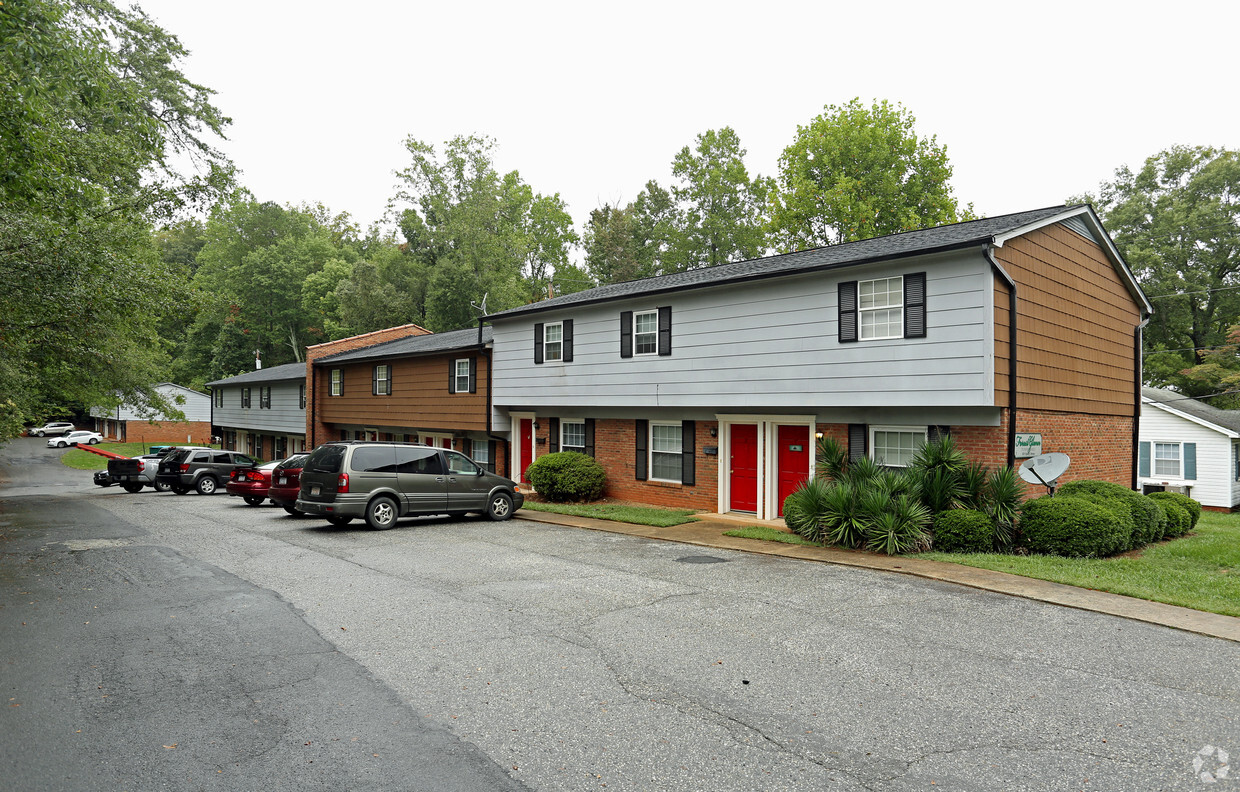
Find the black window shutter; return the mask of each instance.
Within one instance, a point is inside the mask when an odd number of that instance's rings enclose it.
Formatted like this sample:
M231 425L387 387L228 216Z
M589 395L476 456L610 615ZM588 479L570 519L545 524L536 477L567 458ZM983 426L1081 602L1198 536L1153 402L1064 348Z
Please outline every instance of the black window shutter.
M454 394L457 392L456 387L456 359L452 359L448 361L449 365L449 379L448 394Z
M549 453L556 453L560 451L560 422L558 418L549 418Z
M904 289L904 338L926 338L926 272L906 274L903 279Z
M950 427L946 425L931 425L927 427L927 442L934 442L950 436Z
M469 374L470 388L469 393L477 393L477 358L470 358Z
M385 395L391 395L393 386L394 376L394 366L387 364L386 371L387 377Z
M485 466L490 472L495 473L497 469L497 462L496 458L497 448L497 443L493 440L488 440L488 464Z
M378 377L377 366L372 367L372 395L377 395L378 393L377 386L378 388Z
M565 362L573 362L573 320L567 319L562 322L562 360Z
M858 340L858 330L857 281L851 281L838 284L838 342L854 342Z
M682 465L681 484L686 485L695 485L695 421L682 421Z
M595 419L587 418L585 421L585 444L584 451L588 456L595 457Z
M868 429L866 424L850 424L848 431L848 454L849 462L867 457L867 451Z
M632 347L632 335L633 311L625 311L620 313L620 358L631 358L633 354Z
M669 356L672 352L672 310L670 306L666 306L658 308L658 355L663 356Z
M648 421L644 419L636 419L635 424L635 480L644 481L648 479L647 470L647 453Z
M534 326L534 364L542 364L544 361L544 351L543 349L544 337L543 333L544 327L543 323L536 323Z

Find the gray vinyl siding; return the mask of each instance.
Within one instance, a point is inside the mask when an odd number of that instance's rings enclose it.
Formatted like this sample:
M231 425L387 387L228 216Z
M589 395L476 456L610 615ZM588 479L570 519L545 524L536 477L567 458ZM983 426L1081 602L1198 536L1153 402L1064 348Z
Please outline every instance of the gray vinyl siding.
M554 405L572 407L706 407L721 412L743 408L785 409L814 407L973 407L994 406L992 277L982 256L971 252L951 254L613 302L495 322L493 396L496 413ZM894 276L923 271L927 273L927 336L922 339L865 340L841 344L837 337L837 286L841 282ZM672 355L619 357L620 312L649 310L672 305ZM566 318L574 321L574 361L533 364L533 323L552 323Z
M214 406L214 424L222 428L254 430L273 433L304 434L306 410L300 407L299 396L299 387L302 383L297 380L285 380L269 383L254 382L243 385L216 386L223 392L223 406ZM260 408L260 389L269 384L271 388L271 408ZM241 392L244 386L250 388L251 393L250 408L241 408Z

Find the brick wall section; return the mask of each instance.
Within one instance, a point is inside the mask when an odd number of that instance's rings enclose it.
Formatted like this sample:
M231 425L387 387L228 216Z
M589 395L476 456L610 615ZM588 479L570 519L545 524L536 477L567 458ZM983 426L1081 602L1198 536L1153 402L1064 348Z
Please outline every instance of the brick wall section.
M426 329L414 324L407 324L399 326L308 347L306 351L306 378L308 399L317 400L321 389L313 387L314 377L314 361L325 356L358 349L401 338L430 333ZM317 420L320 413L319 405L311 403L306 406L306 448L311 449L316 445L327 440L338 438L338 433L332 427Z
M190 444L209 445L211 440L211 426L209 422L147 422L131 420L126 422L125 442L136 443L170 443L185 444L188 436Z

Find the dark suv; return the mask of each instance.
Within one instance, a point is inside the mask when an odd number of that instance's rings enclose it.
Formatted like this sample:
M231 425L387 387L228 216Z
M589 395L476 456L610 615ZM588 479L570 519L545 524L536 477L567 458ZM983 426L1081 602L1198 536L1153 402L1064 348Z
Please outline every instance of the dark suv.
M459 452L412 443L354 441L329 443L316 447L306 461L301 476L301 486L295 509L313 516L323 516L334 525L343 525L356 517L363 517L373 529L391 528L402 516L442 514L457 517L472 512L484 515L493 520L506 520L523 505L524 497L514 481L489 472Z
M234 468L257 466L257 461L242 453L204 448L176 448L167 453L160 462L155 478L156 484L166 483L172 491L180 495L185 494L195 488L200 495L212 495L228 481Z

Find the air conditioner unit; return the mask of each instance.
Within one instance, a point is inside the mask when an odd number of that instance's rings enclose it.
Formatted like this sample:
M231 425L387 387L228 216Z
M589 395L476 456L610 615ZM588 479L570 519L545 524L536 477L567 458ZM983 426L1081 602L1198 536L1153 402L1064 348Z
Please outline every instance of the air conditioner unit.
M1179 493L1188 496L1191 490L1191 485L1168 485L1164 487L1164 491L1167 492Z

